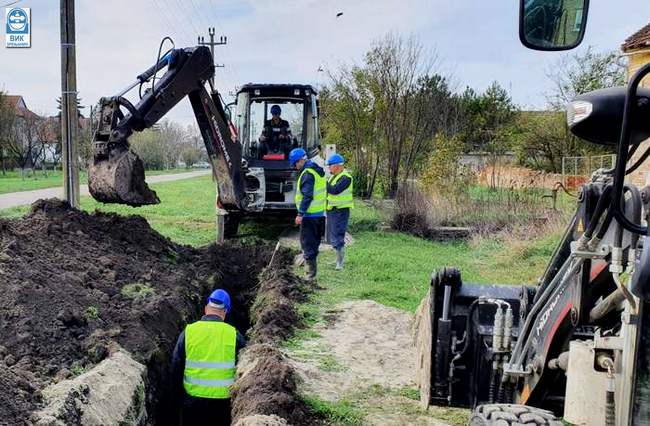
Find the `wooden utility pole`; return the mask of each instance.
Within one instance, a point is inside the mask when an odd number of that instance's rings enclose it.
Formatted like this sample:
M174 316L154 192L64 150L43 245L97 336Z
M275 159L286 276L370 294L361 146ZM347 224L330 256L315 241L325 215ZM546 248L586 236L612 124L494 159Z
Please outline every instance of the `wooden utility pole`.
M218 184L216 186L216 243L223 243L225 238L225 223L227 211L219 207ZM203 36L198 36L198 45L203 46L210 46L211 53L213 58L213 63L215 60L215 52L214 50L215 46L227 44L227 37L221 35L219 41L215 42L214 36L216 32L214 27L209 27L208 30L210 41L206 43ZM213 76L210 80L210 86L214 92L212 93L216 93L216 90ZM224 68L223 64L214 63L215 68Z
M76 138L78 123L76 77L75 32L74 0L60 0L61 36L61 128L64 187L64 199L73 207L79 208L79 181L78 158L76 143Z
M214 27L208 28L208 33L210 38L210 42L205 42L204 36L198 36L198 44L202 46L210 46L211 53L213 58L215 68L222 68L226 65L222 64L217 64L216 61L214 49L215 46L223 45L227 45L227 36L220 36L219 42L215 42L214 36L216 32ZM214 77L211 77L211 83L214 88Z

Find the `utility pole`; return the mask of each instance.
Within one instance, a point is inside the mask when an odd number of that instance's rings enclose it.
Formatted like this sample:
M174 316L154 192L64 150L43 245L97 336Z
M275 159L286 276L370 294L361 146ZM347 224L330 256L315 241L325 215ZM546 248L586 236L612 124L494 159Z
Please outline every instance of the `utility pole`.
M214 47L221 45L227 45L227 36L220 36L219 41L215 42L214 36L215 36L215 27L208 27L208 33L210 38L210 42L205 42L204 36L198 36L198 44L202 46L210 46L211 53L214 61L216 60L215 56ZM215 68L222 68L226 65L214 63ZM210 82L213 88L214 86L214 77L212 77Z
M218 191L218 185L216 185L216 242L220 244L224 242L225 238L225 234L224 230L225 226L226 216L228 212L220 207ZM214 61L215 61L215 54L214 50L215 46L223 45L227 44L227 36L220 36L219 41L215 42L214 36L215 36L215 27L209 27L208 30L210 41L206 43L203 36L198 36L198 44L201 46L210 46L211 53ZM214 75L210 80L210 85L214 95L216 93ZM224 68L223 64L214 63L215 68Z
M78 124L76 78L75 29L74 0L60 0L61 60L61 128L64 187L64 199L73 207L78 208L80 195L79 190L79 182L78 159L76 143L76 136Z

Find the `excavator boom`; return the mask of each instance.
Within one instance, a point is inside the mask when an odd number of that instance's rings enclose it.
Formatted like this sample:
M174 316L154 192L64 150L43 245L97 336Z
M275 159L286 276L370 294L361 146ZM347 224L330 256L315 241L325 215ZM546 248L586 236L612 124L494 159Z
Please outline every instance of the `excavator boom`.
M204 85L215 73L211 53L206 46L172 50L155 64L137 77L137 81L125 91L113 97L101 99L99 125L93 141L93 161L89 169L89 189L92 196L99 201L137 206L160 203L156 193L149 188L144 179L144 168L141 159L129 148L128 139L132 133L152 127L185 96L189 97L206 149L214 178L218 185L219 203L228 211L241 211L246 209L246 198L244 176L242 169L242 145L231 135L225 112L218 95L214 89L210 95ZM167 66L166 72L147 90L135 106L122 96L127 91L150 80L160 70Z

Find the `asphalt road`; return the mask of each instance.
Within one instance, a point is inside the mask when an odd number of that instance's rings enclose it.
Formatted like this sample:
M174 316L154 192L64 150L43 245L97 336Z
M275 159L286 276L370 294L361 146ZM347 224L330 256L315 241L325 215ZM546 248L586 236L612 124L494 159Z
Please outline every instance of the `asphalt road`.
M63 187L51 188L29 191L0 194L0 209L13 207L30 204L39 199L54 198L63 198ZM146 178L147 183L156 183L180 180L187 179L211 174L209 170L202 170L193 172L164 175L151 176ZM88 185L81 185L80 190L81 196L89 195Z

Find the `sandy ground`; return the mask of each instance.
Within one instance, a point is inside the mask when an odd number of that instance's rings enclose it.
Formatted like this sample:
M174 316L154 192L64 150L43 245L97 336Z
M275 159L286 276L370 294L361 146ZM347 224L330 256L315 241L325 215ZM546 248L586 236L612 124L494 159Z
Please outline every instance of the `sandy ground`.
M289 355L301 379L299 387L300 392L333 402L343 400L352 401L357 408L366 413L365 423L380 425L444 425L448 423L435 419L432 413L421 410L416 399L405 397L416 388L415 379L416 364L412 335L413 316L409 313L398 309L387 307L373 301L364 300L345 302L324 313L324 321L313 328L319 337L304 341L299 348L289 350Z

